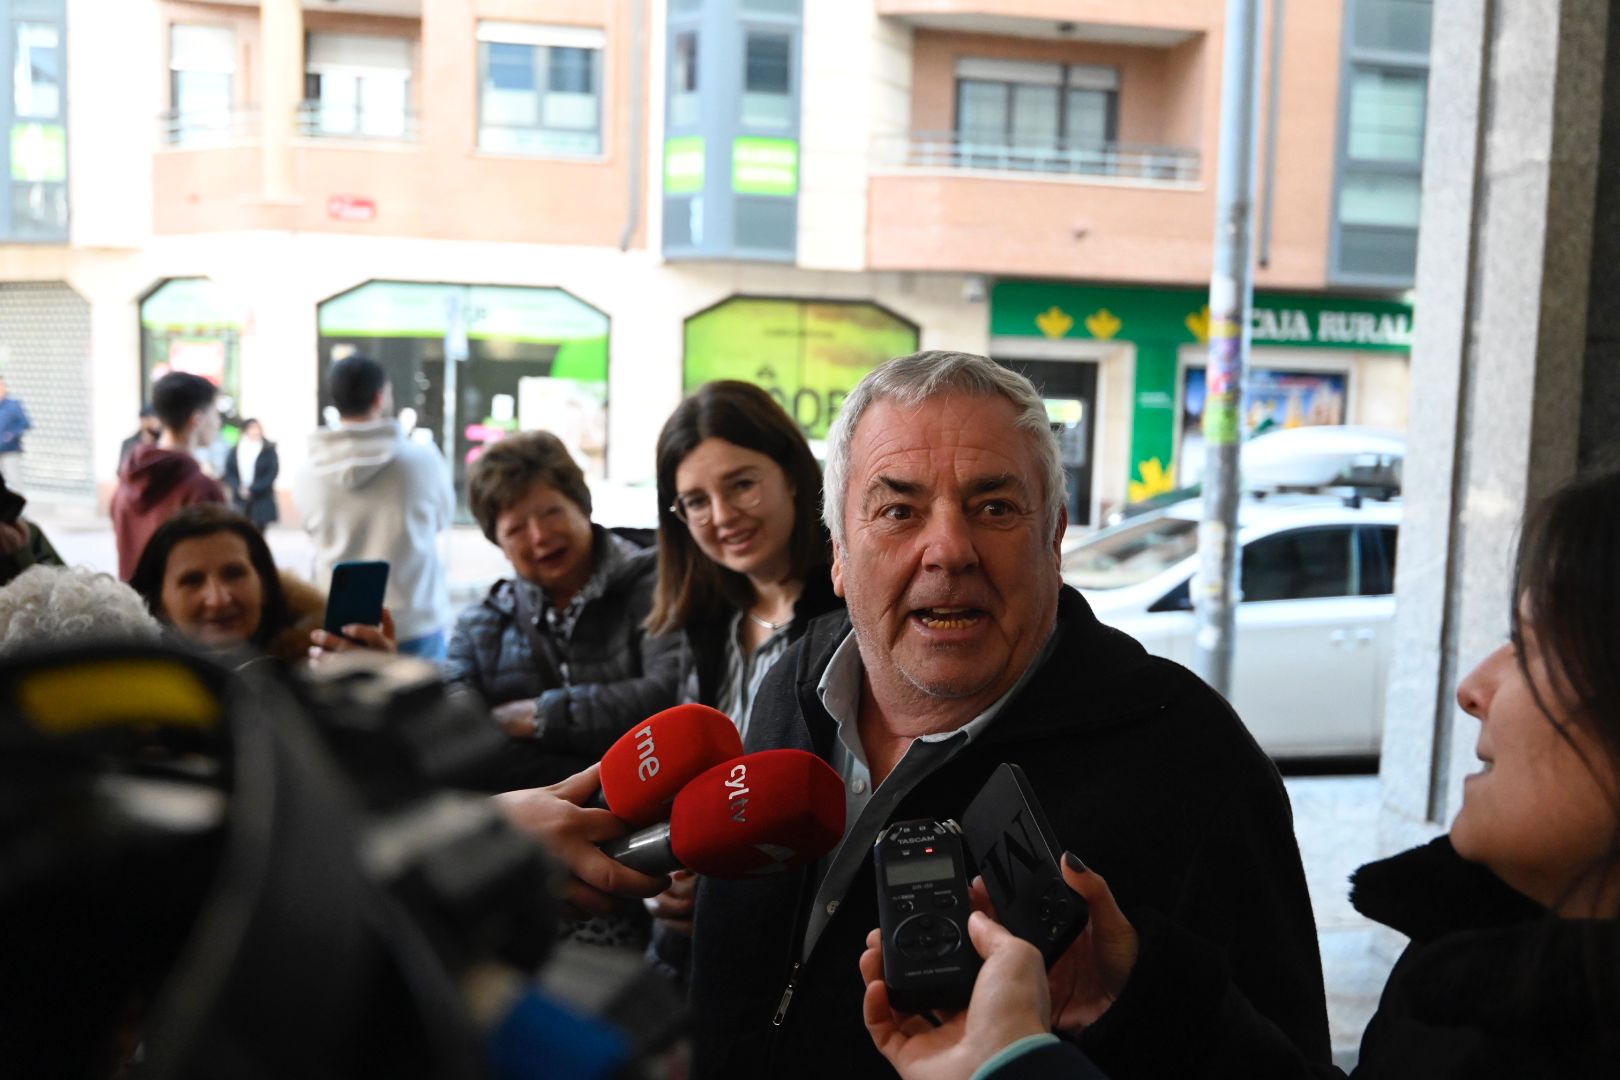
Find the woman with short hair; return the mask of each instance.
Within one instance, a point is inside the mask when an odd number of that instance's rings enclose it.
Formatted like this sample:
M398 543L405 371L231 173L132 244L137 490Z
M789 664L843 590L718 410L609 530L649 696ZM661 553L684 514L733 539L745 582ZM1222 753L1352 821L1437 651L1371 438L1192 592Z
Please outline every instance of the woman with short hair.
M491 445L473 465L469 479L469 505L485 536L505 553L514 574L495 583L486 597L459 616L448 648L447 678L481 693L502 729L514 739L513 755L493 785L510 788L552 783L596 760L627 728L673 703L677 640L655 638L642 626L651 608L656 567L653 553L591 522L591 491L565 443L546 431L520 434Z

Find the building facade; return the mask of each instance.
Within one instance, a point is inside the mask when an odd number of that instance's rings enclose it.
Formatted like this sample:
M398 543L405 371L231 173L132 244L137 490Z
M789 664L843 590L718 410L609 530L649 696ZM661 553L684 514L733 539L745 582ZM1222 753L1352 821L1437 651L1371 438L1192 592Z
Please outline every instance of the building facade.
M747 378L775 392L813 439L822 437L844 394L878 361L919 347L983 351L1037 379L1062 438L1075 520L1191 480L1198 470L1204 299L1212 252L1224 5L1220 0L816 0L128 0L0 0L8 79L0 94L9 200L0 211L0 372L37 413L24 464L26 483L65 494L104 495L151 379L170 369L196 370L221 384L237 417L259 417L291 469L323 415L322 376L332 361L359 350L382 361L421 437L449 447L459 475L484 444L512 430L546 426L565 436L591 474L630 484L651 475L657 428L682 395L712 377ZM1428 0L1273 1L1264 44L1252 426L1338 421L1404 428L1429 6Z

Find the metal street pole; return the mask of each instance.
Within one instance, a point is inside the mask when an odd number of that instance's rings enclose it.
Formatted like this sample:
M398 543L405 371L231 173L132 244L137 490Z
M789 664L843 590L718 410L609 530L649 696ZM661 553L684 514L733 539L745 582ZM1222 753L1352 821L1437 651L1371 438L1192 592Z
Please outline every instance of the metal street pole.
M1260 0L1228 0L1223 67L1214 265L1210 288L1210 325L1203 430L1206 453L1203 489L1204 506L1199 532L1199 567L1194 589L1195 637L1194 670L1217 691L1230 698L1236 595L1234 576L1241 481L1239 466L1242 398L1249 346L1253 278L1251 237L1254 205Z
M469 356L467 299L463 288L452 286L446 297L446 329L444 341L442 444L444 455L454 477L456 458L456 433L459 426L459 390L458 381L459 367Z

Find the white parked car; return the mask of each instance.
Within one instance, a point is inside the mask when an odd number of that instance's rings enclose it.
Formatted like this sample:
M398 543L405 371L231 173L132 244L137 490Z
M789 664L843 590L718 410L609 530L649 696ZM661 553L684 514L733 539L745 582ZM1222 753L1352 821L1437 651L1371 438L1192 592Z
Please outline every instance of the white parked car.
M1337 493L1278 493L1245 496L1239 511L1240 573L1231 701L1263 749L1275 758L1365 756L1379 753L1395 601L1393 586L1400 504L1397 498L1368 498L1343 488ZM1196 620L1190 603L1203 501L1192 499L1130 518L1079 543L1062 556L1063 579L1083 592L1101 621L1133 635L1154 653L1191 666ZM1363 487L1388 495L1388 485L1367 482ZM1320 459L1305 454L1312 473L1321 469Z

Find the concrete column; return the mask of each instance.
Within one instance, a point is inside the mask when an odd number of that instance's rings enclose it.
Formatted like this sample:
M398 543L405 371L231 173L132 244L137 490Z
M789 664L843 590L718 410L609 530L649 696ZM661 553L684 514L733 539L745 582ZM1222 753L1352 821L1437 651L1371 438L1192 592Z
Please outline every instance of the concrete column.
M304 33L301 0L262 0L260 10L261 54L259 60L262 197L266 202L281 203L296 201L292 149L292 141L298 107L303 97L304 63Z
M1608 0L1436 0L1417 288L1418 319L1412 366L1413 395L1397 585L1399 600L1383 749L1380 847L1392 852L1446 829L1459 806L1462 778L1475 769L1476 723L1454 705L1458 679L1505 638L1511 598L1511 559L1523 510L1577 471L1593 253L1601 112L1593 106L1603 91L1609 27Z
M1597 213L1594 225L1584 374L1581 400L1580 468L1584 471L1597 468L1620 468L1620 17L1611 16L1608 23L1607 52L1602 95L1602 119L1597 190Z

